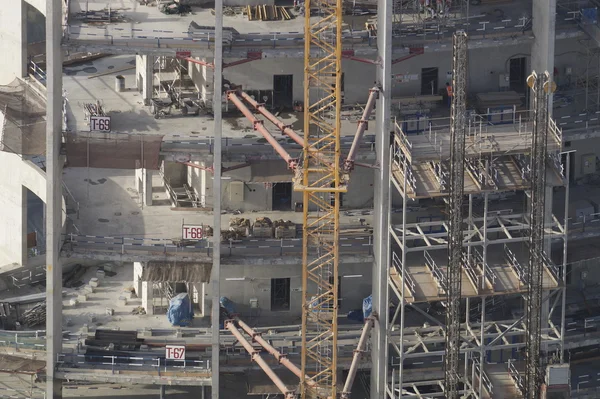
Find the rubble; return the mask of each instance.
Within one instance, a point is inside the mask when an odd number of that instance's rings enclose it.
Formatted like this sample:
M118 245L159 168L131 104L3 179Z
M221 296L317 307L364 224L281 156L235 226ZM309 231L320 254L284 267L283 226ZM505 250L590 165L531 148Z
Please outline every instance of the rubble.
M296 238L296 224L289 220L285 221L285 220L280 219L274 221L273 224L275 232L275 238L279 239L286 238Z
M229 230L238 233L240 236L245 237L249 235L250 231L251 224L250 219L237 217L230 218L229 226Z
M253 237L262 238L273 238L273 224L271 220L267 217L258 217L254 223L252 229L252 233Z
M21 318L21 323L27 327L31 327L39 325L44 324L46 320L46 301L40 302L35 305L31 308L24 312Z

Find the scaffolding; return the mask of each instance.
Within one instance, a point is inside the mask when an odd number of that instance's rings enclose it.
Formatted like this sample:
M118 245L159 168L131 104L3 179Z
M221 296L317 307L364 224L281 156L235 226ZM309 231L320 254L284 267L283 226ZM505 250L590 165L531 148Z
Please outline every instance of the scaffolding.
M545 126L540 125L541 114L528 111L517 116L505 125L490 125L483 116L466 120L466 134L464 186L465 215L458 217L457 206L450 207L447 219L415 223L409 209L412 200L448 199L452 172L449 162L452 155L451 120L430 131L408 135L396 123L391 156L391 185L399 192L403 202L401 216L392 220L389 227L391 256L388 271L388 302L397 304L387 326L388 358L386 390L388 398L467 396L477 398L494 397L494 392L514 393L518 397L527 391L527 353L531 351L558 352L562 360L564 328L564 282L566 259L563 251L562 264L555 264L543 250L536 250L536 293L534 309L545 309L537 320L536 334L530 335L532 310L521 313L507 304L531 293L531 240L553 241L565 247L568 222L547 213L540 227L537 214L532 227L532 216L527 209L501 209L490 197L503 192L530 190L534 183L538 188L542 172L547 186L563 186L569 182L557 158L562 150L562 132L546 112ZM452 325L459 337L456 350L461 382L454 387L449 387L444 371L448 364L448 322L444 319L450 308L448 294L451 268L447 251L451 240L456 234L452 223L463 225L459 240L461 297L457 324ZM429 364L427 376L410 370L416 361ZM531 165L533 142L543 147L538 163ZM544 204L537 201L532 207L544 214ZM425 320L425 325L409 324L417 318ZM545 141L540 143L540 131L544 131ZM540 382L541 363L535 381ZM531 347L530 336L539 340ZM404 317L410 311L413 317Z

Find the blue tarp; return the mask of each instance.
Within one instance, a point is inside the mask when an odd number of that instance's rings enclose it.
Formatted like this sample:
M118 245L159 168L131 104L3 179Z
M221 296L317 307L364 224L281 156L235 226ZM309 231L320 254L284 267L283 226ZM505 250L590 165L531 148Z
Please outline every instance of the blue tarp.
M235 313L235 308L234 304L229 298L225 297L220 297L220 306L225 309L226 309L229 314L231 314Z
M598 13L597 8L585 8L581 10L583 22L590 24L597 24L598 20Z
M172 298L169 303L169 307L167 313L167 317L170 323L174 326L186 327L190 325L193 318L193 313L192 308L190 305L190 301L189 297L187 293L181 293Z
M372 311L372 297L371 295L363 299L363 304L362 308L363 312L363 318L365 319L369 317L371 315Z

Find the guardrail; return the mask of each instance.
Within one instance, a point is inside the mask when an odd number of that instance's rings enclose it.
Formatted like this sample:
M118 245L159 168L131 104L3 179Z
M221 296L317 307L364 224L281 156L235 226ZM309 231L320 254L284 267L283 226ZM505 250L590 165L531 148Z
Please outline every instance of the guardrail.
M415 292L416 284L408 272L404 277L402 270L402 263L395 251L392 251L392 265L396 270L400 277L401 281L403 280L410 292L411 296L415 297Z
M527 284L527 278L526 271L522 265L518 261L516 257L506 244L504 246L505 256L506 260L511 268L515 271L520 281L520 283L524 285Z
M447 292L446 280L443 272L437 265L429 253L425 250L424 255L426 263L426 266L431 273L438 287L438 294L443 294Z
M152 356L120 356L81 354L63 354L57 354L57 363L59 368L70 368L72 367L81 368L81 365L89 365L98 368L110 369L113 373L120 370L129 370L134 369L142 371L152 371L157 372L159 376L161 372L178 371L189 373L211 371L210 360L189 360L185 359L179 360L170 360L163 358Z
M28 66L28 71L29 75L45 87L46 85L46 78L47 80L46 72L40 67L35 63L33 61L29 61Z
M493 397L493 384L485 371L481 370L481 367L478 359L473 359L474 365L477 375L479 375L485 388L491 397Z
M510 359L508 361L508 371L511 378L517 387L520 391L520 392L524 392L524 379L522 375L521 375L514 364L514 360Z
M131 252L140 251L167 253L194 253L205 252L208 257L212 254L214 245L210 239L197 240L193 245L183 246L174 244L172 240L157 238L139 238L83 235L65 234L64 246L73 250L78 247L117 252L124 254ZM248 250L259 250L257 254L261 254L267 250L271 256L276 253L280 256L297 254L302 251L302 238L262 239L249 238L241 240L232 240L221 243L221 252L223 256L249 255ZM355 237L340 237L340 249L347 253L365 253L372 254L372 235Z

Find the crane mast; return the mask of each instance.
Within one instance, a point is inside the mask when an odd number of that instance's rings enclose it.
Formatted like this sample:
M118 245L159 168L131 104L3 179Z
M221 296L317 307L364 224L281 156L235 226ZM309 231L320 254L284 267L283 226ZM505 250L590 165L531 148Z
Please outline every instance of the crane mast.
M450 173L448 204L449 219L448 224L448 267L446 276L447 284L446 335L445 360L445 377L446 397L450 399L459 398L460 382L459 364L460 352L461 281L462 276L463 232L464 228L462 207L464 192L464 177L466 118L466 88L467 66L467 36L465 32L459 31L453 35L453 73L452 86L454 93L451 106L450 163L449 167Z
M342 52L342 0L307 0L305 4L304 115L304 141L302 162L296 173L294 190L303 192L303 243L302 288L303 292L302 313L301 398L336 398L338 288L339 228L340 194L346 191L347 175L342 173L340 158L341 66Z
M541 354L541 313L543 296L542 285L544 262L544 231L547 145L548 123L548 100L551 89L548 73L538 75L534 72L529 77L527 82L533 93L533 106L534 110L533 121L532 144L530 160L530 225L529 248L529 261L526 273L527 286L526 301L527 308L526 319L526 344L525 397L529 399L535 399L540 397L540 389L542 374L540 358Z

